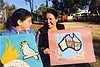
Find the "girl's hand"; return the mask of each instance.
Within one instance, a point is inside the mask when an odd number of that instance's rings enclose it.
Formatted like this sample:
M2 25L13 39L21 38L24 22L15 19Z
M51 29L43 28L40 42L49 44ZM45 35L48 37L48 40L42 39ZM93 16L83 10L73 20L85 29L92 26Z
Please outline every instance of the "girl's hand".
M43 53L44 51L44 54L50 54L50 52L49 48L45 48L47 49L44 49Z

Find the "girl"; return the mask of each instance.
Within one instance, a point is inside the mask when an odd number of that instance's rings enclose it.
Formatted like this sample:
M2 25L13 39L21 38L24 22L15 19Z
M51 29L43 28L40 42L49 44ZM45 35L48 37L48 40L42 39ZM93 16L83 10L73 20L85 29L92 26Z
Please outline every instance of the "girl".
M26 34L31 33L35 34L34 30L35 29L31 28L32 22L32 16L30 12L25 9L21 8L18 9L12 14L13 15L6 20L8 21L4 23L6 24L4 24L6 28L6 30L1 34L4 35L9 35L22 34Z

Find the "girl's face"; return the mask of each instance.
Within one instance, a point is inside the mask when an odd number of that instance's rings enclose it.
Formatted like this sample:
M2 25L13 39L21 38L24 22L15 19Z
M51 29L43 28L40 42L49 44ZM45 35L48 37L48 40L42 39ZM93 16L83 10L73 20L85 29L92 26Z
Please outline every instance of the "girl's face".
M56 27L56 23L58 22L58 18L54 18L56 17L52 14L51 13L47 13L46 16L46 21L48 25L48 26L50 29Z
M20 22L19 25L22 30L29 30L32 24L32 17L30 16L31 17L27 17L26 20Z

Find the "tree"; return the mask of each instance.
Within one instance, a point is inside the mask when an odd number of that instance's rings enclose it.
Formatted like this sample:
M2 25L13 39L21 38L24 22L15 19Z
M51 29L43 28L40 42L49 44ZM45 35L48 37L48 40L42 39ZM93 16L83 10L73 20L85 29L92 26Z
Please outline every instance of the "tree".
M32 14L33 12L33 0L26 0L24 1L29 2L31 11Z
M53 1L51 0L46 0L46 6L48 9L48 1Z
M91 4L90 2L89 11L92 11L90 12L95 13L99 12L100 14L100 0L92 0Z
M84 10L82 9L86 9L89 5L89 3L92 1L90 0L49 0L52 1L53 5L53 9L54 7L57 11L62 12L60 14L62 18L63 16L64 15L68 15L79 12L79 9Z
M43 13L46 12L47 8L47 6L43 4L41 4L39 8L36 10L37 14L37 15L39 18L39 20L43 20Z
M12 15L13 11L17 8L16 7L13 3L13 5L9 5L6 1L5 3L4 0L0 0L0 11L2 14L3 15L2 18L5 18L5 22L7 18Z
M100 21L100 0L92 0L91 5L90 3L89 11L91 11L91 13L97 14L97 18L99 23Z
M33 11L33 0L26 0L24 1L29 2L32 15L34 14ZM33 21L34 19L32 17L32 23L35 23Z
M3 17L5 18L5 22L7 18L12 15L13 12L15 11L16 7L14 4L10 6L8 3L6 3L4 8L3 9Z
M0 13L3 9L5 4L4 1L5 0L0 0Z
M52 0L53 6L56 10L61 10L62 11L61 14L69 14L78 12L79 9L85 9L87 5L88 7L89 3L91 0Z
M54 9L51 7L47 7L46 5L42 4L40 6L36 11L36 13L39 18L39 20L44 20L44 14L47 10L48 9Z
M14 4L10 6L8 3L7 3L4 8L4 11L6 8L6 11L7 17L11 16L14 11L15 11L16 7Z

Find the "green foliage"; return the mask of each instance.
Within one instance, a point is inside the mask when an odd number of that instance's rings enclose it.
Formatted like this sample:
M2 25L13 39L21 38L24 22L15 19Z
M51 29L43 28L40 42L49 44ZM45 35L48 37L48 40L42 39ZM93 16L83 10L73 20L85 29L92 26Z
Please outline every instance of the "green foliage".
M1 18L5 18L3 17L8 18L11 14L12 16L13 11L17 8L16 7L13 3L13 5L10 5L6 2L5 4L4 0L0 0L0 12L4 14L1 14L4 16ZM5 15L6 12L6 17Z
M91 4L90 2L89 11L91 11L93 13L98 13L96 12L100 13L100 0L92 0Z
M7 10L6 11L7 17L11 16L14 11L16 8L16 6L14 4L10 6L9 4L5 4L7 5L3 8Z
M69 14L78 12L79 9L85 9L87 5L88 6L89 6L89 2L92 0L52 0L53 5L53 9L54 8L57 10L61 10L62 11L61 14Z
M3 8L5 3L4 4L4 0L0 0L0 13Z
M24 1L29 2L30 8L31 9L31 13L33 13L33 0L26 0Z
M38 18L39 21L43 20L44 16L44 14L47 10L48 9L54 9L51 7L46 7L46 5L42 4L41 5L36 11L35 11L38 17Z
M4 28L0 28L0 36L5 29Z

